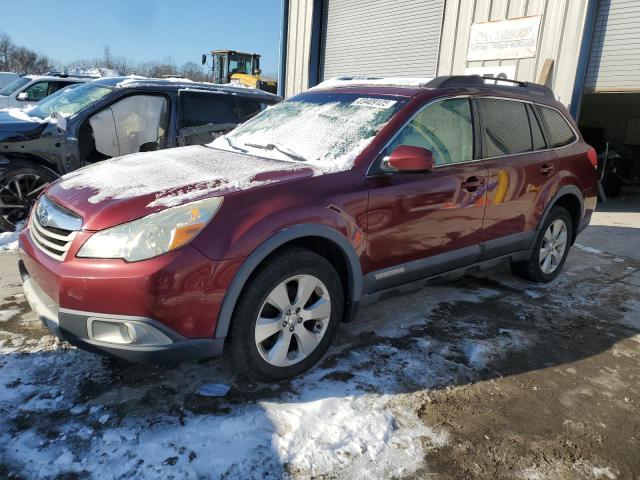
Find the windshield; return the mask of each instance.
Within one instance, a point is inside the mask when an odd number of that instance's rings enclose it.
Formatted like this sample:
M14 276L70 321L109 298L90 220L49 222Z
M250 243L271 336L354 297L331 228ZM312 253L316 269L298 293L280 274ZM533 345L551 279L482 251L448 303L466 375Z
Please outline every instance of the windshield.
M345 93L309 92L297 96L269 108L223 137L216 139L211 146L227 150L242 151L259 156L289 161L303 162L331 171L343 170L351 168L356 157L371 141L376 134L407 100L400 97Z
M66 89L43 100L37 104L34 108L29 111L29 115L45 119L55 113L65 117L69 117L74 115L88 106L96 102L111 92L111 88L90 83L85 83L73 89Z
M251 75L252 73L252 59L251 55L237 54L229 54L229 72L232 74L237 73L241 73Z
M8 96L12 94L31 81L31 79L26 77L21 77L16 79L10 83L4 86L0 91L0 95Z

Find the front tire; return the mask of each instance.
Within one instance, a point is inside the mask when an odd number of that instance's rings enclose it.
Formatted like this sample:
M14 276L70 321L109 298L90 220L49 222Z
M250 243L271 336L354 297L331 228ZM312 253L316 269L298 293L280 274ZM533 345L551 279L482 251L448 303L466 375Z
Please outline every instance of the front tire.
M542 226L535 241L531 257L528 261L511 263L511 269L514 274L523 278L539 283L548 283L557 277L561 271L567 258L573 236L573 226L571 216L565 208L556 205L551 211Z
M342 314L344 298L343 287L336 270L324 257L302 248L288 248L270 259L247 283L239 300L232 319L229 347L234 368L239 374L260 382L269 382L287 379L300 374L312 367L327 350L338 328Z
M23 160L12 160L0 173L0 231L14 231L19 223L26 220L33 205L43 188L58 178L57 174L51 170L38 164Z

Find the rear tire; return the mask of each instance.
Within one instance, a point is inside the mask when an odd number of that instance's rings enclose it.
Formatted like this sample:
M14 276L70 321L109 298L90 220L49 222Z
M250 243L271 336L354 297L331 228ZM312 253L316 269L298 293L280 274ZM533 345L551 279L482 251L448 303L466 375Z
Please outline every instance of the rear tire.
M0 171L0 231L13 231L20 222L27 220L31 208L41 192L49 183L56 180L58 176L55 172L43 166L24 160L12 159L9 164Z
M232 364L238 374L259 382L269 382L287 379L303 373L319 361L328 348L338 328L342 314L344 298L343 286L335 269L324 257L302 248L287 248L270 259L246 284L232 317L231 332L228 338Z
M538 283L548 283L558 276L563 267L570 249L570 245L573 237L573 226L571 216L565 208L558 206L554 206L539 231L533 246L531 258L527 261L511 263L511 270L515 275Z

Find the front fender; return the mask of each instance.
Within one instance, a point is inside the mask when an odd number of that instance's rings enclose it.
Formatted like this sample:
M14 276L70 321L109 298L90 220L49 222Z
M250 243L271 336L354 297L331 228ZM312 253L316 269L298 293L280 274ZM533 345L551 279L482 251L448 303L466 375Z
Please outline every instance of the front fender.
M215 339L226 338L235 306L244 287L250 276L265 258L282 246L296 239L306 237L320 237L328 240L337 245L347 261L348 269L348 291L349 307L346 316L349 320L354 317L359 307L362 296L362 282L363 275L358 255L349 240L341 234L326 225L316 224L306 224L287 227L259 245L243 263L231 282L223 301L218 318L215 335Z

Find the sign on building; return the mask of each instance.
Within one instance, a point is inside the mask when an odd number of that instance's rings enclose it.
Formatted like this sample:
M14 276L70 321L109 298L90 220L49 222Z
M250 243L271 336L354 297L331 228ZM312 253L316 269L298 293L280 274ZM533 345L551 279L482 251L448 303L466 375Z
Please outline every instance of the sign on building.
M531 16L515 19L477 23L472 25L470 34L467 61L473 61L528 58L535 57L541 20L541 16Z
M464 71L465 75L477 75L485 77L492 77L498 79L515 79L515 65L502 65L500 66L472 67L466 67Z

